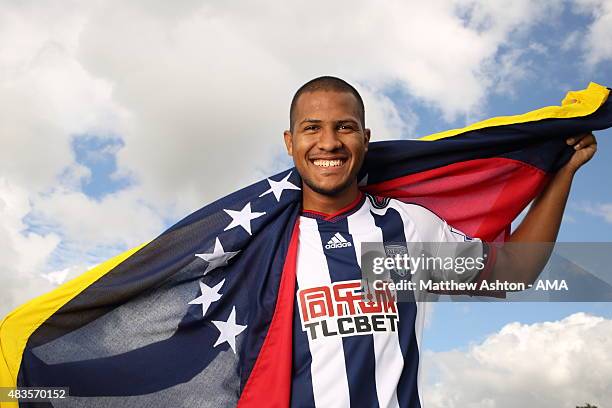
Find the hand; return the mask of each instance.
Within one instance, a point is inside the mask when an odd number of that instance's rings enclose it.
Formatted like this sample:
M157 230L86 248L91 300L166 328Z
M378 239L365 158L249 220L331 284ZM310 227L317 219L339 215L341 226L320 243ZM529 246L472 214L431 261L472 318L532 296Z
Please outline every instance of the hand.
M565 140L567 144L574 147L575 151L569 161L564 167L572 173L576 171L593 157L597 149L597 142L595 136L591 133L578 135Z

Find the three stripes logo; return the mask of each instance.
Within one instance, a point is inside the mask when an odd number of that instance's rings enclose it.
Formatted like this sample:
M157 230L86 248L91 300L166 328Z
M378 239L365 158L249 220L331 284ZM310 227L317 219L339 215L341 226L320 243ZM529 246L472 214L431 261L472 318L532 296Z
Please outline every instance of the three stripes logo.
M339 248L350 247L353 245L343 237L340 233L336 233L328 242L325 246L325 249L332 249Z

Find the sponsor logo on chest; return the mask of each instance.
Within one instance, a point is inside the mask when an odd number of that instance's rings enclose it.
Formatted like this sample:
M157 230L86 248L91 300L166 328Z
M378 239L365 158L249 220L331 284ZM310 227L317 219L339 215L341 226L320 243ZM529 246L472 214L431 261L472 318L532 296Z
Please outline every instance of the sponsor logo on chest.
M396 332L399 321L395 295L389 290L372 290L367 287L363 289L361 280L351 280L332 283L333 284L307 288L298 290L298 304L302 327L311 341L332 336L349 336L371 334L377 332Z

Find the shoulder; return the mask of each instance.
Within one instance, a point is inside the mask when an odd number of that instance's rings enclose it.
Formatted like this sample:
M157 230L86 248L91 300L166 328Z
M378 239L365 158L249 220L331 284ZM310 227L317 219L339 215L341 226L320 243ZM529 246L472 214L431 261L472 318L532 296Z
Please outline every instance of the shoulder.
M399 200L387 197L368 196L369 200L369 204L373 212L381 214L385 213L390 209L395 210L400 216L404 225L404 228L413 231L420 240L427 241L438 241L442 238L444 229L448 229L448 225L444 219L428 208L417 203L403 202Z

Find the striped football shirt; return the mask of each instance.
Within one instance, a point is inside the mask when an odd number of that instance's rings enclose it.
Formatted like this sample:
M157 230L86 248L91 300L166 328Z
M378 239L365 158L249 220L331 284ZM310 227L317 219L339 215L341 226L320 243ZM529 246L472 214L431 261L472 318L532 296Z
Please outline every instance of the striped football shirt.
M361 247L363 242L461 242L472 239L447 225L445 221L424 207L391 199L382 199L362 194L358 200L339 213L333 215L304 211L299 219L299 239L296 269L297 285L294 311L292 392L291 407L422 407L419 387L419 356L421 333L423 325L425 302L398 302L384 298L364 303L361 294ZM483 271L478 269L468 279L476 280ZM487 246L481 242L477 247L482 255Z

